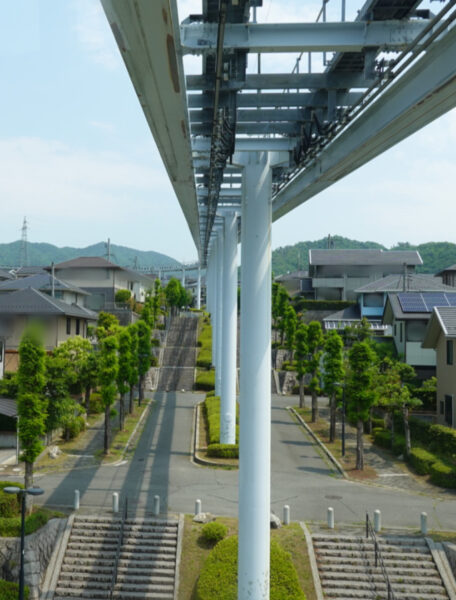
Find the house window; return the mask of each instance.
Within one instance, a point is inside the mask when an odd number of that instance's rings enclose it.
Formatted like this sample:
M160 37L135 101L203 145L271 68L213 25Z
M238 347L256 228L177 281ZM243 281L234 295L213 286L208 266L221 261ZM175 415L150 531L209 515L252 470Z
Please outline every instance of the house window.
M453 340L447 340L446 343L446 361L447 365L453 365Z
M394 337L397 337L397 324L394 324Z
M399 325L400 331L400 343L404 342L403 341L403 323L402 321Z
M80 335L80 320L78 317L76 320L76 335Z
M66 334L69 335L71 334L71 318L69 317L67 317L66 322Z
M445 395L445 408L444 412L445 416L445 422L448 426L452 427L453 425L453 396L451 395Z
M441 400L440 403L440 415L444 415L444 410L445 404L443 400Z

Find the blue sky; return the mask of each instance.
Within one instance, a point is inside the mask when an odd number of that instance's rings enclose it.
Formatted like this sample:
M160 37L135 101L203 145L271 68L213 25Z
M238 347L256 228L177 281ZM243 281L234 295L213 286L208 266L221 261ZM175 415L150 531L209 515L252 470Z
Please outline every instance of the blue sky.
M30 240L65 245L84 246L110 237L114 243L166 253L182 261L195 258L194 246L98 0L17 0L2 5L3 38L0 50L0 71L2 82L0 143L2 216L0 220L0 243L19 239L23 216L28 216ZM454 241L454 168L456 157L456 115L453 111L286 216L273 226L273 247L321 237L329 233L365 240L375 240L390 246L397 242ZM285 12L283 2L264 0L264 7L258 10L259 21L314 20L319 4L314 2L289 1ZM291 70L293 56L275 56L264 60L264 67L273 70ZM200 9L199 0L179 0L181 18ZM348 10L351 15L361 3L348 1ZM197 62L189 61L188 69L197 69Z

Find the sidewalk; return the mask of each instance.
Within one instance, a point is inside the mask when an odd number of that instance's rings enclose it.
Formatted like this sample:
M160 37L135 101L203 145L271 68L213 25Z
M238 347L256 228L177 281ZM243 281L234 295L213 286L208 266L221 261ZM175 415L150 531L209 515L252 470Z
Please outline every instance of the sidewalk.
M441 497L455 496L456 492L439 487L427 482L426 477L417 475L410 471L407 464L372 443L370 435L364 434L364 460L365 466L370 467L368 477L362 477L362 481L388 487ZM356 446L356 429L346 421L345 430L346 452L355 452ZM328 399L324 397L319 397L319 415L329 423L329 414ZM336 428L336 439L341 441L341 428L340 417L338 413ZM305 396L305 408L311 408L311 397ZM352 477L349 470L345 472L349 478L359 480L359 477ZM299 397L292 397L296 399L296 405L299 405ZM345 467L343 459L340 459L341 464Z

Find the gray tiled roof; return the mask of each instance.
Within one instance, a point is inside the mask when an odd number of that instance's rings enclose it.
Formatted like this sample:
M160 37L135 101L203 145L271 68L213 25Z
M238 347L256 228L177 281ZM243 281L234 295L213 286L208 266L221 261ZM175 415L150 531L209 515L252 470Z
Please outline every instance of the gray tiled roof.
M17 404L16 400L8 398L0 398L0 414L15 418L17 415Z
M421 265L423 262L418 251L385 251L381 249L311 249L309 252L309 265L402 265L405 263L408 265Z
M334 313L326 317L324 317L323 321L361 320L360 308L358 304L352 305Z
M436 348L439 338L442 332L447 338L456 338L456 307L435 307L427 327L424 339L422 343L422 348Z
M113 269L117 270L121 268L117 265L109 261L102 257L78 257L70 260L55 264L54 267L56 269L79 268L106 268ZM46 270L50 271L52 267L48 266Z
M435 311L438 315L440 317L440 321L444 329L445 335L452 337L456 337L456 307L435 307Z
M44 272L29 276L0 283L0 292L10 291L14 291L22 289L31 288L37 289L43 291L47 291L52 289L52 275L48 273ZM68 291L87 296L89 293L78 287L54 277L54 289L60 291Z
M14 275L3 269L0 269L0 281L3 280L8 280L15 279Z
M437 275L441 275L446 272L451 271L456 271L456 264L455 264L441 270Z
M429 312L421 313L404 313L396 293L388 293L388 302L390 303L392 312L395 319L408 320L427 320L431 317ZM383 321L389 324L385 319L387 312L387 305L385 308Z
M455 292L455 288L444 284L437 278L431 275L419 274L407 274L406 281L405 291L414 292L449 291ZM355 290L355 292L360 293L389 292L402 292L404 289L404 276L401 274L393 274L371 282Z
M24 277L32 275L39 273L43 273L45 269L45 267L41 266L25 266L15 269L14 272L17 277Z
M97 314L94 312L74 304L70 304L49 296L41 291L32 288L29 288L5 294L0 294L0 315L25 315L48 316L57 315L72 316L92 320L97 320Z

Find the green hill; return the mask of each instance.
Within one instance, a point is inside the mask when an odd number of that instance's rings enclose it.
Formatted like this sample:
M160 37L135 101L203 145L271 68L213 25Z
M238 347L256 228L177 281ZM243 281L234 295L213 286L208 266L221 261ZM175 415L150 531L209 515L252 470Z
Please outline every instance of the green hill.
M106 243L102 242L83 248L64 247L60 248L51 244L27 242L27 261L29 265L44 266L82 256L98 256L107 257ZM173 266L180 266L179 262L169 256L153 251L142 251L122 246L111 244L111 261L122 266L132 267ZM16 241L8 244L0 244L0 266L20 266L20 253L21 241Z
M435 273L447 267L456 263L456 244L448 242L430 242L418 245L412 245L406 242L402 242L389 249L394 250L418 250L423 260L423 266L418 268L416 272L429 273ZM328 239L324 238L319 240L300 242L294 245L277 248L272 254L272 267L275 276L297 270L306 270L308 266L308 249L323 249L328 248ZM380 248L388 250L385 246L372 241L362 242L338 236L331 236L332 243L331 247L335 249L358 249Z

